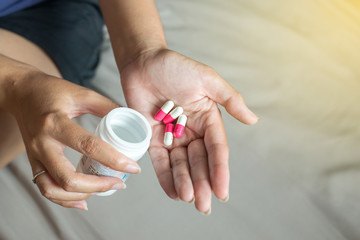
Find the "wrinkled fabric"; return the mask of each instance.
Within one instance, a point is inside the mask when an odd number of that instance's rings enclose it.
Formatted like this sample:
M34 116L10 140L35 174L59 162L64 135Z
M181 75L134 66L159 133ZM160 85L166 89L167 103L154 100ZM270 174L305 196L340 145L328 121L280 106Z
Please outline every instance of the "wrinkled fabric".
M167 239L182 240L186 239L271 240L287 239L296 240L355 240L360 239L359 221L360 209L358 202L360 198L360 131L359 126L360 72L360 7L358 1L344 0L307 0L301 1L265 0L177 0L173 1L159 0L157 4L164 26L169 48L173 49L213 67L235 88L242 93L248 105L261 119L256 126L246 126L233 119L222 109L230 150L231 181L229 203L223 204L213 198L212 214L204 217L196 211L193 205L170 200L160 187L148 156L141 160L142 174L129 176L127 188L109 197L91 197L88 201L89 212L62 208L44 199L31 181L32 175L25 155L18 158L10 165L0 171L0 239ZM110 44L107 39L103 46L100 66L92 83L93 88L119 102L124 104L118 73L110 49ZM93 131L99 119L87 115L78 121L89 130ZM67 151L67 155L75 165L81 156L77 153Z

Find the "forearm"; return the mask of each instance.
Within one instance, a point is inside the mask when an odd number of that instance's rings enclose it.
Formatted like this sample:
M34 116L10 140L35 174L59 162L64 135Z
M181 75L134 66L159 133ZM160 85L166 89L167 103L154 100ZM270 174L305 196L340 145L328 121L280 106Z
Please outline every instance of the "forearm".
M138 57L142 53L156 49L167 48L164 32L161 23L155 4L154 0L99 0L106 24L108 28L114 53L118 67L120 71L129 63Z

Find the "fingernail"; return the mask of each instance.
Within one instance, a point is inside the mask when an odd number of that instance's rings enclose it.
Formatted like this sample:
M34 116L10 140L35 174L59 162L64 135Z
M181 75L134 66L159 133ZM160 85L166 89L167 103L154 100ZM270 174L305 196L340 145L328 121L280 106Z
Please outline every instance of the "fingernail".
M261 119L254 113L249 109L247 109L249 114L250 114L252 118L256 119L258 121Z
M211 214L211 208L206 212L200 212L204 215L207 216Z
M191 204L195 202L195 197L193 197L193 198L189 203Z
M116 183L116 184L112 186L112 190L115 190L126 189L126 184L122 182L118 183Z
M229 198L229 194L227 197L223 199L218 199L223 203L224 203L228 202Z
M180 201L180 198L178 197L173 200L177 201Z
M131 173L135 173L136 174L141 172L141 168L135 165L128 164L125 168L125 172Z
M85 202L81 203L78 203L73 206L75 208L82 210L88 211L87 203Z

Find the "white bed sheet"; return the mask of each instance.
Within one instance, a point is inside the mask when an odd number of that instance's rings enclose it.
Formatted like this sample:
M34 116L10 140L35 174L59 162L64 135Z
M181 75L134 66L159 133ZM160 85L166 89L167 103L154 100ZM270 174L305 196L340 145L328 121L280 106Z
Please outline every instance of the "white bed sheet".
M0 171L0 239L205 239L290 240L316 239L323 240L360 239L359 221L360 217L359 201L360 197L360 131L358 119L360 119L360 2L348 0L287 0L262 1L258 0L181 0L157 0L158 6L165 30L169 47L213 67L233 86L242 93L249 107L262 118L256 126L245 126L237 122L227 114L223 114L230 146L231 182L229 203L223 204L214 199L212 215L206 217L196 212L192 205L168 199L159 186L148 155L140 163L143 170L139 176L131 176L127 182L128 188L109 197L92 197L89 201L89 212L61 208L43 198L31 181L31 172L25 155L18 158L10 165ZM125 105L120 88L119 78L108 42L104 42L102 62L92 85L95 89ZM77 120L92 132L99 120L91 115ZM69 150L67 155L76 164L79 154Z

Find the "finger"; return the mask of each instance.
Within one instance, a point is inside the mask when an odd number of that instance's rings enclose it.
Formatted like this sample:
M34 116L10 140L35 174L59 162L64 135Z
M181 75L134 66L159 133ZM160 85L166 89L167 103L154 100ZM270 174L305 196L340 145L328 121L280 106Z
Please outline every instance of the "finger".
M88 209L86 201L82 200L84 201L64 201L54 200L50 200L53 202L61 206L69 208L76 208L78 209L87 211Z
M211 184L213 190L215 195L221 200L225 201L229 193L229 179L230 177L228 160L229 158L229 150L227 142L226 135L222 120L219 111L214 111L211 116L209 116L210 121L206 124L205 129L204 141L209 161L209 168Z
M187 156L187 152L186 148L182 147L178 147L178 148L173 149L170 154L171 164L172 167L175 186L176 191L181 200L188 202L192 201L194 197L194 191L189 170L189 168Z
M170 164L169 155L167 149L160 147L150 147L149 149L149 153L157 176L160 184L163 189L168 196L173 199L177 199L178 195L175 189L173 177Z
M188 147L188 154L191 174L194 187L195 195L195 206L200 212L207 213L211 212L211 193L212 193L210 180L209 175L209 169L208 165L206 149L203 140L199 139L191 142Z
M56 183L48 173L44 173L46 174L43 174L38 178L36 183L42 195L48 199L52 201L54 200L61 201L79 201L84 200L88 198L93 194L89 193L85 193L69 192L66 191Z
M226 111L234 117L243 123L251 125L256 123L259 119L252 111L248 109L243 98L240 93L230 86L230 84L220 77L217 73L213 73L206 81L206 88L209 95L211 99L225 107Z
M64 144L72 148L90 158L101 163L106 166L118 171L132 173L139 173L140 169L139 165L134 161L127 157L123 154L119 152L109 144L92 134L71 120L65 117L58 121L58 127L56 128L58 132L53 132L53 137L55 138Z
M61 188L62 188L67 192L85 193L100 192L104 192L113 189L124 189L124 183L118 178L113 177L101 176L89 175L75 172L75 169L71 162L63 155L61 147L60 147L50 141L46 141L45 145L40 150L39 154L42 158L41 161L44 166L47 170L50 175Z
M38 176L36 179L36 184L40 191L43 196L52 201L79 201L84 200L91 196L91 194L87 193L72 193L64 191L52 178L48 172L43 164L39 161L30 156L29 155L29 160L32 168L33 174L34 175L39 172L46 170L47 172Z
M91 90L87 89L86 88L86 92L83 94L78 95L77 99L80 104L81 108L81 113L89 113L96 116L101 117L103 117L115 108L117 108L121 106L106 97Z

